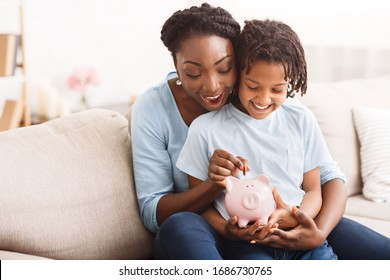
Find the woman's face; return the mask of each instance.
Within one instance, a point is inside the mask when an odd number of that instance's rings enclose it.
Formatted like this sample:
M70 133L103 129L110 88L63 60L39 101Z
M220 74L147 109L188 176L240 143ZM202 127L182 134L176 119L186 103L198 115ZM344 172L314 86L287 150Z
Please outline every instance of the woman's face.
M263 61L258 61L253 63L249 72L241 71L238 90L241 110L256 119L265 119L270 114L279 108L287 98L287 94L288 82L284 80L285 75L283 65L281 64L270 63Z
M186 93L194 99L203 107L209 111L213 111L221 109L226 102L229 95L232 91L236 81L237 75L235 64L234 50L230 40L213 35L195 35L183 41L180 49L176 54L176 69L182 83L182 86Z

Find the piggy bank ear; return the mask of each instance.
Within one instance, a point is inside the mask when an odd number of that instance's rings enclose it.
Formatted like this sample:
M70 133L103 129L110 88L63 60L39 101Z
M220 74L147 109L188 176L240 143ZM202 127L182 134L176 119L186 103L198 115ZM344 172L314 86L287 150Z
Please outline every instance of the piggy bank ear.
M269 185L270 181L268 177L269 176L267 176L263 174L259 175L255 178L258 180L262 182L267 185Z
M229 193L232 190L233 186L240 182L240 180L232 176L228 176L227 178L226 176L226 183L227 181L226 188Z

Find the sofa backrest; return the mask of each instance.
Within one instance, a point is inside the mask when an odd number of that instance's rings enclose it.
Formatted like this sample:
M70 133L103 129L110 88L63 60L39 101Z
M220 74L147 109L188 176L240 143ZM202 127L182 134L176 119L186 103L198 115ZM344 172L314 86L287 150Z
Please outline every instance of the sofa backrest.
M375 108L390 108L390 75L386 75L381 77L370 79L359 79L328 83L309 83L307 92L303 97L297 96L299 100L314 112L322 131L331 153L347 177L347 192L349 196L362 193L362 182L360 168L360 146L354 124L352 112L352 108L359 106Z
M50 121L44 124L22 128L0 133L0 250L5 250L57 259L143 259L152 257L153 237L144 227L140 219L134 188L130 138L126 118L118 113L100 109L93 109Z

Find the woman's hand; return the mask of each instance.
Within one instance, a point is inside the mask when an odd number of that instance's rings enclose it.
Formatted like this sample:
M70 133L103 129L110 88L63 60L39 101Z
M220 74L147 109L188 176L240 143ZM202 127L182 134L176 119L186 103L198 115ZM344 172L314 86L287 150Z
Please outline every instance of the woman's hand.
M274 187L273 193L276 204L276 210L270 217L267 226L268 228L265 236L265 230L259 234L259 238L256 239L257 243L277 248L280 248L292 250L310 250L319 247L324 241L326 237L317 227L313 219L306 215L295 206L291 207L284 202ZM269 225L273 225L271 229Z
M244 228L240 228L237 224L238 220L237 216L233 216L227 221L220 215L213 205L211 205L201 214L209 224L224 238L231 241L245 240L249 242L257 238L256 236L255 236L257 232L265 226L261 226L261 221L259 220L252 224Z
M265 225L262 225L262 221L260 220L255 221L253 224L250 224L244 228L240 228L237 224L238 220L237 216L232 216L227 222L225 228L225 238L232 240L243 240L252 243L256 243L256 241L264 238L270 234L270 229L277 227L277 224L273 224L269 223Z
M299 225L291 230L287 231L277 228L269 229L272 234L256 242L258 243L276 248L280 248L292 250L310 250L318 247L326 240L326 235L322 233L322 231L318 229L313 219L309 217L299 210L294 206L292 210L294 217L298 221Z
M226 187L226 182L225 178L228 176L237 176L238 172L243 171L245 165L247 166L247 162L245 159L239 156L235 156L224 150L216 149L210 159L208 169L208 176L210 180L217 184L221 186ZM248 167L246 169L247 172L249 170Z
M265 226L260 225L262 224L261 220L257 220L255 223L251 224L244 228L240 228L237 224L238 220L237 216L232 216L227 222L225 228L225 238L229 239L230 240L244 240L249 242L253 240L258 238L257 235Z

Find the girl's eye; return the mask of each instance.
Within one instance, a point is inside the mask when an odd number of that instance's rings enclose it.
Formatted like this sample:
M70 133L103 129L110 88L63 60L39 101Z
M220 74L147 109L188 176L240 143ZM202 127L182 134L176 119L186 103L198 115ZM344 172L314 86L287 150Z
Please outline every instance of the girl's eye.
M273 89L273 92L278 93L282 93L283 91L283 89Z
M252 90L256 90L259 88L256 86L252 87L248 85L247 84L248 89Z

